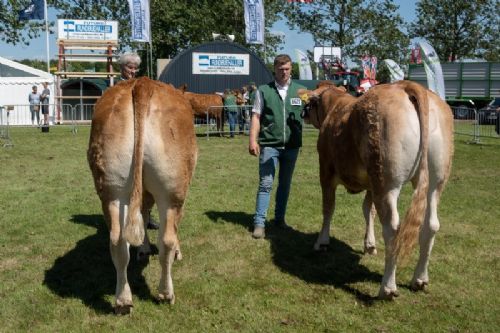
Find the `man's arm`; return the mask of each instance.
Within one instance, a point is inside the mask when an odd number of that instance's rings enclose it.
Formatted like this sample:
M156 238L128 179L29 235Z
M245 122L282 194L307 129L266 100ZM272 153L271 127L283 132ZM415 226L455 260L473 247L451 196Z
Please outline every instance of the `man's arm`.
M260 129L260 114L254 112L252 115L251 120L251 124L249 136L249 152L250 154L255 156L259 156L260 152L260 147L258 143L258 136Z

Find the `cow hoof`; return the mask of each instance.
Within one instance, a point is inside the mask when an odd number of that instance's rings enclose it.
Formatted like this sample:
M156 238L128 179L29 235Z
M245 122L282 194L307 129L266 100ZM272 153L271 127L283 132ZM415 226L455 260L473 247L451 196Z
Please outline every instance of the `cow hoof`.
M181 249L179 249L175 251L175 255L174 260L181 261L182 259L182 254L180 250Z
M163 303L167 303L171 305L175 304L175 296L174 294L170 295L166 295L162 293L159 293L157 298L158 302Z
M384 288L379 292L378 299L380 300L393 301L394 299L395 298L399 296L399 292L396 290L391 290Z
M115 305L114 309L114 313L117 315L127 315L131 313L132 311L133 305L129 304L124 304L126 305Z
M377 255L377 250L375 246L368 246L370 247L365 247L364 252L365 254L372 255Z
M410 288L411 290L415 292L420 291L426 291L428 286L428 282L419 280L415 280L417 281L412 282Z

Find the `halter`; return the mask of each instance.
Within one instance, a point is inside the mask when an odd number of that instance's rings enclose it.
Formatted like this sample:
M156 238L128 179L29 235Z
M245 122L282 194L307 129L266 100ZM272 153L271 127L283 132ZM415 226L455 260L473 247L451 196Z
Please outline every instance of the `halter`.
M307 102L305 102L303 95L301 98L305 103L301 113L301 118L309 117L310 113L311 106L310 105L309 98L307 98ZM320 99L322 95L322 94L326 92L326 91L336 87L335 85L331 85L323 90L318 96ZM318 124L321 125L321 123L319 117L319 112L316 112L316 119Z

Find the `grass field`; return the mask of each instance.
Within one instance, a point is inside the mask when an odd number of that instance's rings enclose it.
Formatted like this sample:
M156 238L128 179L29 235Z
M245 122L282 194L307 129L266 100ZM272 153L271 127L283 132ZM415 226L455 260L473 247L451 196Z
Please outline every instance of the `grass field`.
M33 128L12 128L13 148L0 148L0 332L380 332L498 332L500 328L500 220L500 140L484 139L482 145L467 144L468 137L456 136L453 172L439 208L441 225L431 258L429 291L425 293L413 293L408 288L416 258L416 250L406 267L399 268L397 276L401 296L393 302L382 302L375 300L383 272L384 249L380 225L375 224L379 255L363 256L364 221L361 209L362 195L349 195L342 189L338 190L337 209L332 227L331 247L327 253L315 254L312 249L321 221L317 155L315 149L316 131L307 132L294 177L287 219L293 230L280 233L269 227L267 240L253 240L250 234L257 182L257 159L247 153L247 136L240 136L235 139L198 137L199 160L186 205L185 215L180 227L183 260L174 264L175 305L155 304L154 298L159 277L158 255L151 256L148 266L132 260L129 266L129 278L134 296L133 315L118 317L112 314L115 283L115 274L108 248L108 235L86 160L89 127L81 127L74 136L70 128L53 126L47 134ZM403 210L409 201L410 189L406 186L399 204ZM150 237L155 240L157 231L150 231Z

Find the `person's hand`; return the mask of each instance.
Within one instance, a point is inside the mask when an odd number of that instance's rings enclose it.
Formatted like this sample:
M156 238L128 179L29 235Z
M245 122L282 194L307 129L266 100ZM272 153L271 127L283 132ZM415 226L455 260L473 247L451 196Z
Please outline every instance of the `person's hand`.
M254 141L250 141L249 146L249 153L254 156L259 156L260 154L260 147L258 143Z

